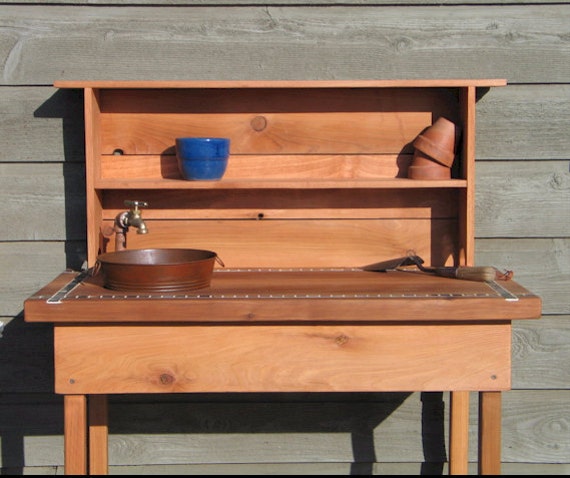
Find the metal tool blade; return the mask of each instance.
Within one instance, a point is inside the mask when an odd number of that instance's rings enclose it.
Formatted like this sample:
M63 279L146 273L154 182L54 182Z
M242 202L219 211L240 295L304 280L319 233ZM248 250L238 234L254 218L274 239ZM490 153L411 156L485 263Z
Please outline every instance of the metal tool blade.
M386 261L379 262L367 265L360 269L367 271L381 272L385 272L396 269L399 267L411 265L416 265L416 261L414 261L412 257L408 256L398 258Z

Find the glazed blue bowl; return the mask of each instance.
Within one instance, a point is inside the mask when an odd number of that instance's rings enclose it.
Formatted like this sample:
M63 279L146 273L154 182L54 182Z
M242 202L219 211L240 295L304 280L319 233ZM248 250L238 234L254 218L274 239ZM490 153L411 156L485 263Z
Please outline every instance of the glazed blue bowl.
M230 141L228 138L196 137L186 137L184 138L176 138L176 155L179 169L184 179L191 180L218 180L222 178L226 170L229 156Z

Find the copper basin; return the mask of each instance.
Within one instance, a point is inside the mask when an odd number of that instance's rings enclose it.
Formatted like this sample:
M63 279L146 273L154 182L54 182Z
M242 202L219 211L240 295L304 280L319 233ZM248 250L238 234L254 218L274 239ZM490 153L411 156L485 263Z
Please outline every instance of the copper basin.
M215 261L219 260L216 253L208 250L190 249L133 249L100 254L97 259L97 273L102 273L104 287L115 290L124 291L172 292L199 289L209 287Z

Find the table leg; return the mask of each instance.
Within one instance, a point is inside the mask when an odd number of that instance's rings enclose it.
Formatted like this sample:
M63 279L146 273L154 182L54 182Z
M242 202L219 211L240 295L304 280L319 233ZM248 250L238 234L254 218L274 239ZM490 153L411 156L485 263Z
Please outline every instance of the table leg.
M104 475L108 474L108 403L106 395L89 395L88 399L89 441L89 472L93 475Z
M497 475L501 473L501 392L479 392L479 474L488 474Z
M450 417L449 446L449 474L454 475L466 475L468 471L468 449L469 427L469 391L454 391L450 393Z
M64 395L64 452L65 456L64 465L64 470L66 475L87 475L87 400L85 395Z

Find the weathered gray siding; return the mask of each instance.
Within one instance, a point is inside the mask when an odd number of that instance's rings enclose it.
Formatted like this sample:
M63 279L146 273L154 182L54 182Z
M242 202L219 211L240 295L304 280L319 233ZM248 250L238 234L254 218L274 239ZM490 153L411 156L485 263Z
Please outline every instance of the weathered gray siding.
M503 472L513 474L570 474L570 153L570 2L535 1L321 0L240 1L126 0L0 0L0 320L5 324L0 343L0 466L4 472L50 474L61 472L63 453L61 398L53 395L51 326L24 324L21 313L23 300L67 267L80 268L85 255L85 238L82 95L80 91L59 91L50 86L59 79L366 79L474 77L507 78L508 87L492 89L479 100L477 122L476 262L515 270L516 279L543 298L543 319L516 324L513 336L513 391L503 394ZM111 400L110 459L112 474L175 473L396 474L445 472L448 394L289 395L116 397ZM476 427L471 428L471 461L476 459ZM472 393L472 415L476 414L476 395Z

